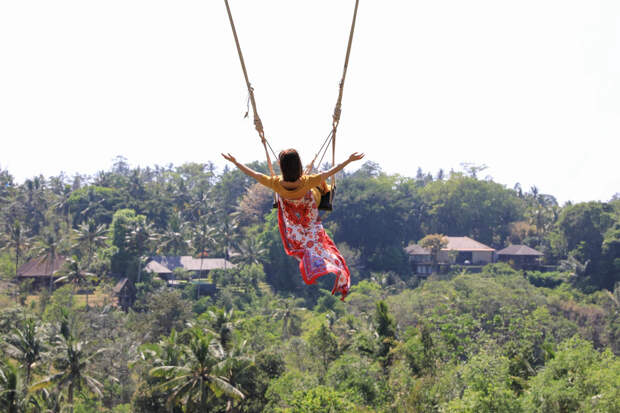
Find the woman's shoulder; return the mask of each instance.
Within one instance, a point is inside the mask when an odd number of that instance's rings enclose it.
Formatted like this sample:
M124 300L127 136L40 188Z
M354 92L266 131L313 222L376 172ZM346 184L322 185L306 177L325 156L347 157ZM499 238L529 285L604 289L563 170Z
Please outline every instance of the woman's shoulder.
M302 177L304 184L306 184L310 186L316 186L320 184L322 180L322 175L320 174L309 174L307 175L303 175Z
M256 179L259 183L263 185L271 188L277 181L276 180L277 176L271 176L260 173L256 176Z

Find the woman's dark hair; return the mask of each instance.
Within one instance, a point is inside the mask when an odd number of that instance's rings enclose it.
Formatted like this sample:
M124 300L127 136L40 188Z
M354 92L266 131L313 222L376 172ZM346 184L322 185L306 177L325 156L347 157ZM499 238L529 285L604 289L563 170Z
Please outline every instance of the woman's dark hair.
M295 149L289 149L279 152L279 161L280 167L284 181L294 182L298 180L301 176L303 172L303 167L299 155Z

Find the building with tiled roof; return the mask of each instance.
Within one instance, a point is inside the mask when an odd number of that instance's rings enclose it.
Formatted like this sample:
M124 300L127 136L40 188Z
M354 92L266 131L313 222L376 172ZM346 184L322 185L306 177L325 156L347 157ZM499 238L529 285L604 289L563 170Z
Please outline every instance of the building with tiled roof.
M147 264L144 270L148 272L152 272L159 275L163 278L169 279L176 268L180 268L191 272L195 275L205 275L210 271L216 269L232 269L236 265L223 258L197 258L190 256L153 256Z
M495 249L466 236L462 237L444 236L447 244L439 253L437 259L439 265L461 264L462 265L485 265L494 261L495 253ZM408 254L415 273L422 275L429 275L432 271L432 259L430 251L417 244L412 244L405 248L405 252Z
M33 287L40 287L49 285L50 277L57 280L61 275L57 273L67 261L67 257L59 255L56 255L53 260L50 256L43 256L31 259L20 266L17 271L17 279L21 281L28 280L33 280Z
M527 256L542 257L544 254L526 245L517 244L513 244L497 252L498 257L507 256Z
M496 250L473 239L466 236L462 237L458 237L446 236L445 239L447 239L448 243L444 249L450 251L474 251L489 252Z
M497 252L498 261L508 262L519 268L533 268L540 265L540 261L544 254L526 245L517 244L513 244Z
M135 295L136 291L133 283L128 280L128 278L124 278L119 280L113 289L113 292L117 300L117 305L125 311L132 305L135 299Z
M405 248L405 252L409 257L409 262L415 274L424 277L431 274L433 272L432 265L432 257L430 251L426 249L418 244L411 244Z
M448 243L446 247L442 249L439 255L439 262L453 262L457 264L464 264L485 265L494 261L494 257L495 249L466 236L462 237L458 237L446 236Z

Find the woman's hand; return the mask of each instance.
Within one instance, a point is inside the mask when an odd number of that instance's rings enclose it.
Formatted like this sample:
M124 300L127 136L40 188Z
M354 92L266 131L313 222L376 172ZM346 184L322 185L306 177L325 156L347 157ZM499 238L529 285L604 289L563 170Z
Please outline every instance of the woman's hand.
M226 154L222 153L221 155L227 160L234 164L235 166L245 174L257 180L258 181L264 177L264 175L249 168L243 164L238 162L237 161L235 157L229 153Z
M345 161L334 167L329 170L322 173L321 174L322 179L325 180L330 177L337 173L345 168L345 166L354 161L356 161L361 159L366 155L362 153L354 152L356 153L351 154L349 158Z
M227 160L236 165L237 163L237 162L234 156L229 153L227 154L222 153L221 155Z
M351 154L348 160L349 163L352 162L359 160L361 160L365 155L364 153L360 153L356 152L352 154Z

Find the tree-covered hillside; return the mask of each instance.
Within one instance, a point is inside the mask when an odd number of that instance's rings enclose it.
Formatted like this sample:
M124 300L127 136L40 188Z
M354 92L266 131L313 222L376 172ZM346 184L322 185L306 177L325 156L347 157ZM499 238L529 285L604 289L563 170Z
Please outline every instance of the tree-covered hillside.
M35 177L19 185L8 171L0 170L0 411L15 412L389 412L620 412L620 200L559 205L552 195L506 186L477 176L480 168L470 166L463 172L418 173L416 177L391 176L369 161L356 172L339 175L333 211L323 216L324 225L347 260L352 273L352 290L344 303L329 294L333 280L328 275L312 286L303 285L296 260L284 255L271 194L235 169L219 173L211 163L133 169L120 156L111 169L92 176ZM543 253L546 272L517 270L506 264L489 264L476 274L461 265L423 279L415 275L404 248L432 234L467 236L499 250L510 244L525 244ZM217 290L205 295L187 272L174 270L175 285L144 269L150 256L223 257L237 265L233 268L211 270L207 279ZM40 286L17 275L20 266L36 261L59 268L51 282ZM132 295L126 312L117 303L116 288L123 279ZM251 167L267 172L266 164L254 163Z

